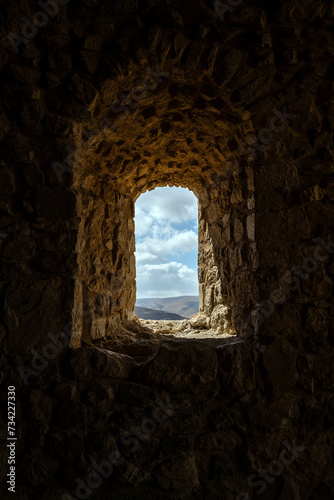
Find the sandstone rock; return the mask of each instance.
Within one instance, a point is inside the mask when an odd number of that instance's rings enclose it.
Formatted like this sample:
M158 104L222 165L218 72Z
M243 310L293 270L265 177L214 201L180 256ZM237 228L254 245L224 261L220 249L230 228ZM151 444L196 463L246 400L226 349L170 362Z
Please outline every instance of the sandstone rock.
M231 324L231 313L230 308L222 305L217 305L213 310L210 317L209 322L211 328L216 329L223 333L227 333L232 335L235 333L233 328Z
M189 319L189 323L190 323L192 327L197 328L208 328L209 325L207 324L209 323L208 318L205 314L201 313L198 313L194 315Z

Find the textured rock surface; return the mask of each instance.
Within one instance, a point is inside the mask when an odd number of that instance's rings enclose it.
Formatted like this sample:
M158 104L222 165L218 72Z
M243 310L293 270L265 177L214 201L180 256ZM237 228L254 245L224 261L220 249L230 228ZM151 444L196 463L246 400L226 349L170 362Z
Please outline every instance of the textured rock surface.
M38 1L26 0L6 4L1 23L0 180L1 324L1 400L6 401L6 385L17 386L17 487L21 500L56 499L67 493L79 498L77 479L92 482L93 463L109 462L115 469L89 495L97 499L229 499L257 497L263 481L266 489L258 498L328 500L333 493L333 337L334 315L333 301L334 181L333 154L333 5L325 0L261 1L219 3L216 14L212 1L136 0L116 1L72 0L58 4L43 26ZM161 332L161 324L149 329L135 319L134 202L143 191L167 184L191 188L199 200L199 258L200 314L180 331ZM1 433L1 498L6 498L7 451L5 434ZM302 448L280 466L274 463L294 440ZM253 474L260 469L270 475L255 487ZM200 333L212 329L220 335L212 339ZM143 424L145 433L132 437ZM6 429L6 411L0 416Z
M16 382L18 395L17 420L20 424L18 448L21 473L17 483L21 498L64 498L65 493L80 499L77 488L84 483L92 492L92 498L110 499L143 498L221 498L221 493L232 499L256 493L265 484L266 499L304 499L311 489L314 498L323 498L318 491L331 492L333 483L332 434L333 424L332 377L319 369L319 355L322 367L330 365L330 354L325 347L310 350L297 348L287 341L281 342L279 348L273 343L262 353L243 341L216 338L196 340L169 338L165 340L150 340L109 345L104 348L84 347L50 362L49 367L31 379L27 388L19 378ZM254 477L258 470L267 471L268 482ZM92 472L99 470L104 480L89 479ZM2 469L6 468L6 450L2 450ZM14 376L6 371L6 377Z

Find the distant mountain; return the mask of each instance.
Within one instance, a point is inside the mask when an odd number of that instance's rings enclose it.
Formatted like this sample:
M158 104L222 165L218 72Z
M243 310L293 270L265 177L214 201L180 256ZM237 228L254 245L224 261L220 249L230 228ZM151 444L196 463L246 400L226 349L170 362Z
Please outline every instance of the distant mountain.
M167 312L159 310L152 309L140 307L135 306L135 313L138 317L142 319L153 320L180 320L187 319L177 314Z
M192 315L197 313L199 309L199 296L180 296L179 297L161 298L151 298L137 299L136 307L140 307L145 308L176 314L181 316L184 318L190 318Z

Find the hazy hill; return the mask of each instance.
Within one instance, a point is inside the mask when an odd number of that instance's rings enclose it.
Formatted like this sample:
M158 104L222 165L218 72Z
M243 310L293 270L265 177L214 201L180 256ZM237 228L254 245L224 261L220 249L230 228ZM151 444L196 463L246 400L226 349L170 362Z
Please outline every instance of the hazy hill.
M185 318L190 318L192 315L197 313L199 309L199 296L178 296L180 297L160 298L151 298L137 299L136 307L140 307L171 313L179 315Z
M177 314L163 311L135 306L135 313L138 317L142 319L155 320L178 320L187 319Z

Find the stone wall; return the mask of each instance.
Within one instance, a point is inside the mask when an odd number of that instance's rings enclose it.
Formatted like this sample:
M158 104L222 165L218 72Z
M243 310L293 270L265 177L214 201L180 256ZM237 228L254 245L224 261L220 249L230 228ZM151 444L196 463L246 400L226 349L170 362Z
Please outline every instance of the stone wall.
M125 1L67 0L44 8L33 0L9 4L2 18L0 130L1 143L0 198L1 306L3 314L0 322L2 399L6 401L8 384L17 387L17 478L18 498L60 498L65 492L75 497L76 479L86 480L94 460L99 463L117 449L126 460L90 494L92 498L237 498L249 498L329 500L333 484L333 302L332 298L334 214L332 32L333 6L325 0L272 1L217 3L216 13L212 1ZM213 327L233 329L237 337L206 341L173 340L145 334L132 344L126 335L139 329L135 320L134 202L145 190L168 185L189 187L199 200L199 271L201 309ZM158 399L178 406L132 453L121 436L152 416ZM300 447L290 464L271 465L295 439ZM258 470L269 468L264 491L246 481ZM2 433L1 476L6 499L7 435ZM1 416L5 429L6 411Z
M148 340L135 343L104 348L82 347L70 353L62 350L57 360L51 360L34 375L24 371L25 385L22 379L17 377L15 365L5 371L6 380L16 380L18 433L17 450L17 497L23 500L85 498L116 500L121 499L217 499L239 500L248 498L329 500L333 491L333 376L328 348L317 346L302 352L287 341L273 343L260 353L247 343L169 340L161 343ZM7 450L2 447L1 470L6 471Z

